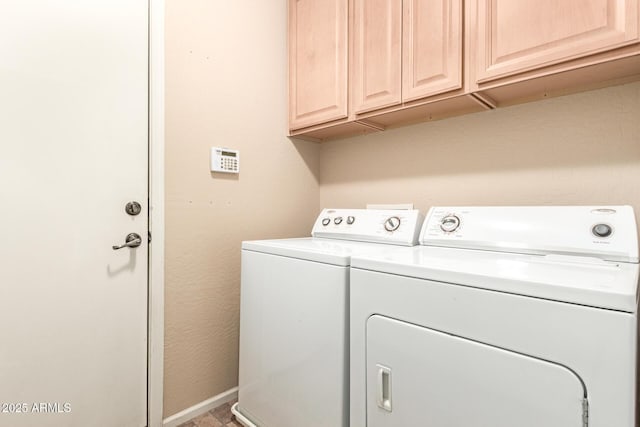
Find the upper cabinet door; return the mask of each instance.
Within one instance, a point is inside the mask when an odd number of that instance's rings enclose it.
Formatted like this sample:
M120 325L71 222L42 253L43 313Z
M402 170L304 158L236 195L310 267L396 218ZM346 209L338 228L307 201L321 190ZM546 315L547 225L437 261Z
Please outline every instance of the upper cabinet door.
M638 0L477 0L477 82L481 83L497 78L503 77L604 51L638 42Z
M289 0L289 71L290 129L297 129L347 117L347 56L348 0Z
M402 31L402 0L354 0L353 19L353 81L352 90L354 112L360 113L401 103Z
M462 34L463 18L462 0L404 0L403 43L403 101L409 101L461 88L462 84L462 66L463 38Z

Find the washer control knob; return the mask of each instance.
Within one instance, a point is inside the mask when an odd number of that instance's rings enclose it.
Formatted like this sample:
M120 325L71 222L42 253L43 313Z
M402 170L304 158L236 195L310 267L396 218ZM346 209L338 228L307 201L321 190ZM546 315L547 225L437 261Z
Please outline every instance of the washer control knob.
M601 223L593 226L592 231L593 234L598 237L607 237L611 235L613 231L611 226Z
M449 233L454 231L458 228L460 224L460 220L457 216L453 215L446 215L441 221L440 228L445 232Z
M343 220L343 218L341 217L337 217L334 219L334 223L337 225L341 224Z
M330 218L326 217L328 218L323 218L322 221L322 225L325 226L329 225L331 221Z
M399 227L401 223L401 222L400 218L396 216L392 216L387 219L384 223L384 227L386 231L391 232L396 231Z
M347 224L350 225L354 223L355 221L355 217L353 216L348 216L347 219Z

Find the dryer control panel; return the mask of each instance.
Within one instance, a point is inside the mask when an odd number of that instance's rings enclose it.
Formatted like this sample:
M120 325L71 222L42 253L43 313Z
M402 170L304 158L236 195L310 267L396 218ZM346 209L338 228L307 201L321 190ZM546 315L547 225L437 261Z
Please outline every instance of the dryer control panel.
M340 239L367 242L384 243L411 246L417 245L421 225L423 218L418 210L364 209L324 209L318 217L311 232L313 237Z
M527 206L525 207L434 207L430 209L421 231L420 244L427 245L545 255L553 254L592 257L609 261L638 262L638 247L637 232L634 212L631 206Z

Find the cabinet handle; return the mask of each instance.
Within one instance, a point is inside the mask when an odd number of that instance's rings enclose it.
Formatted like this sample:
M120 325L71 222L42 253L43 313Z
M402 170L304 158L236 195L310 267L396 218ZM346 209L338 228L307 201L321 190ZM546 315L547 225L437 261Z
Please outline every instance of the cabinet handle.
M385 411L392 412L392 401L391 378L391 369L382 365L376 365L378 369L377 378L377 405Z

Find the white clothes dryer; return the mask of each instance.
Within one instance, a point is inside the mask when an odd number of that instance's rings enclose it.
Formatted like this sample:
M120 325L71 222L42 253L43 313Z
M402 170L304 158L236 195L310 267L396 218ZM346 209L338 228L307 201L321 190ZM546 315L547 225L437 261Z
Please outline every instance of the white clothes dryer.
M627 206L600 207L443 207L430 209L421 232L421 246L387 253L352 257L350 305L350 427L432 426L437 427L634 427L639 275L637 231L633 209Z
M352 254L380 254L417 244L422 218L417 210L365 210L325 209L315 222L311 238L247 241L242 243L240 329L239 399L232 409L238 420L247 426L272 427L347 427L349 422L348 389L348 321L349 267Z

